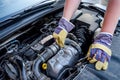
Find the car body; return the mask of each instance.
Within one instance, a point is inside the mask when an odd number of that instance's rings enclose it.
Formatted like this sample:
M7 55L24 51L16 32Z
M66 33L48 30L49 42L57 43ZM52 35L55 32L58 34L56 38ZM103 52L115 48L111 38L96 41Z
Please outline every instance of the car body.
M52 34L54 30L58 25L59 19L62 17L64 4L64 0L40 0L40 3L29 5L27 8L26 6L21 10L16 11L9 14L0 18L0 74L0 80L110 80L112 79L117 80L120 78L119 69L120 69L119 64L120 59L119 50L120 52L119 46L120 42L118 41L120 40L119 35L119 22L116 29L116 30L114 34L113 42L112 46L113 54L109 67L107 71L96 71L94 68L94 64L89 64L85 57L90 45L91 44L96 33L99 33L95 31L97 31L101 29L101 25L100 25L103 20L103 17L106 10L106 7L98 4L94 4L85 2L82 2L78 9L75 13L73 17L72 16L71 21L76 27L69 33L65 42L65 47L61 48L56 44Z

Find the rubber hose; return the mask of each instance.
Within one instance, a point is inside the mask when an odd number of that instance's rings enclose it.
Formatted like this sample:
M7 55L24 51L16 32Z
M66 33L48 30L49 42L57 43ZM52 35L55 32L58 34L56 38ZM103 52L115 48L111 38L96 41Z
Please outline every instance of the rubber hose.
M21 57L17 56L15 56L14 58L13 56L12 62L13 60L16 65L17 65L19 73L20 73L20 80L27 80L27 74L26 76L27 73L26 72L25 65Z
M5 80L5 75L1 68L0 69L0 80Z

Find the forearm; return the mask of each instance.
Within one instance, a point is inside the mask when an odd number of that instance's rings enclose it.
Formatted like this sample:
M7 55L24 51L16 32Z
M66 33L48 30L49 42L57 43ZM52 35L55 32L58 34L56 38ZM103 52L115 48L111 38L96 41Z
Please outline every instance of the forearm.
M63 17L64 17L69 21L74 13L77 9L79 5L81 0L66 0L64 8Z
M120 0L109 0L109 1L106 13L105 12L104 20L102 28L102 30L100 31L104 32L108 32L112 34L113 34L115 29L118 22L118 18L120 17L120 8L119 10L120 6Z

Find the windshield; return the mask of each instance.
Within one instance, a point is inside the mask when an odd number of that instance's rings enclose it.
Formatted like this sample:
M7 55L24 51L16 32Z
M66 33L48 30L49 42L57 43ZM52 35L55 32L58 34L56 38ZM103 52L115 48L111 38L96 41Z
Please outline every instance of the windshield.
M45 1L47 0L0 0L0 18L1 18L13 13L23 9L32 5L37 4L41 2Z

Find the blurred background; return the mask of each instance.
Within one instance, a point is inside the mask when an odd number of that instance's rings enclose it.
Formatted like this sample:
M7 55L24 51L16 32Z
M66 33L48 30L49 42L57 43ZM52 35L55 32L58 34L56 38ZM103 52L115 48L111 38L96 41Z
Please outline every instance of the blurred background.
M88 2L96 4L97 2L97 4L101 4L106 6L108 4L108 0L81 0L84 2Z
M18 1L14 0L0 0L0 18L9 14L11 14L24 8L36 3L39 3L46 0L16 0ZM106 6L108 2L108 0L82 0L83 2L87 2L97 4L101 4Z

